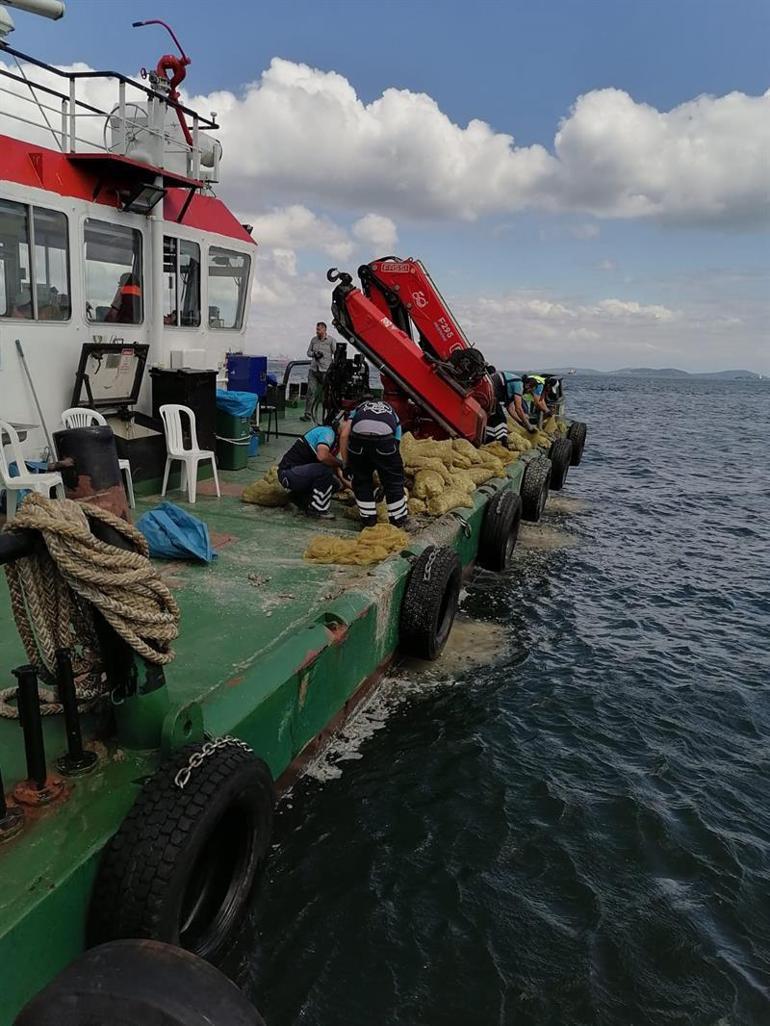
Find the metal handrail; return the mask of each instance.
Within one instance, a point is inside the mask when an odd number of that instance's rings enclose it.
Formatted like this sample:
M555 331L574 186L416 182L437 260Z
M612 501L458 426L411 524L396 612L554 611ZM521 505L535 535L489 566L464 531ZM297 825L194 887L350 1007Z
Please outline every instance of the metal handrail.
M196 180L201 177L202 154L200 142L200 128L213 131L220 128L213 117L206 117L170 98L167 93L145 85L121 73L110 71L88 71L66 72L4 44L0 44L0 57L7 54L64 80L69 88L66 92L50 85L32 80L20 64L18 73L0 65L0 77L21 87L18 91L0 87L0 92L35 105L43 117L39 120L32 120L14 111L3 112L9 119L42 131L50 131L61 150L75 155L81 143L83 153L91 150L130 156L130 141L133 129L142 136L143 144L151 147L149 160L144 156L144 162L163 167L169 155L186 158L187 168L186 173ZM118 85L118 103L107 111L76 97L76 82L84 79L114 79ZM190 118L192 144L178 140L169 132L165 112L168 108ZM104 139L87 139L77 133L77 121L86 118L104 119ZM219 149L217 143L211 172L205 176L211 180L219 179ZM42 102L35 92L59 100L60 108L54 108ZM126 111L132 107L142 111L142 122L129 119ZM45 111L55 114L60 127L53 127ZM126 88L137 91L126 99ZM107 139L108 127L112 133L112 145Z
M290 376L293 369L298 366L311 366L312 361L308 359L306 360L296 360L288 362L284 372L283 385L285 389L289 382Z
M195 111L177 102L170 100L168 96L118 72L110 71L94 71L66 72L15 49L6 44L0 44L0 54L7 53L67 80L94 78L113 78L125 85L129 85L143 92L149 97L157 98L175 109L198 119L205 129L213 131L220 127L213 118L206 118ZM33 82L34 87L46 91L64 99L69 99L69 94L64 94ZM96 113L105 115L109 113L89 105L83 101L77 101L77 104ZM15 76L4 69L0 69L0 73L12 77L17 77L20 82L28 84L24 78Z

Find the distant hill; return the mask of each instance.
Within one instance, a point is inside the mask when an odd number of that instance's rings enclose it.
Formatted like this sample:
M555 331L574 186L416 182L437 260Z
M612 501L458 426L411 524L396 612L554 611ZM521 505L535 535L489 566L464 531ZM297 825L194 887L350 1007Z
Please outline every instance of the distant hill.
M676 368L623 368L611 371L604 371L588 368L573 368L577 376L627 376L650 377L692 377L731 380L753 380L760 379L761 375L745 369L727 370L715 372L690 372ZM561 367L543 372L561 376L568 376L573 369Z
M748 370L727 370L715 372L690 372L675 368L624 368L611 373L618 375L629 375L651 377L657 376L670 377L691 377L714 378L729 380L742 379L757 379L760 375Z

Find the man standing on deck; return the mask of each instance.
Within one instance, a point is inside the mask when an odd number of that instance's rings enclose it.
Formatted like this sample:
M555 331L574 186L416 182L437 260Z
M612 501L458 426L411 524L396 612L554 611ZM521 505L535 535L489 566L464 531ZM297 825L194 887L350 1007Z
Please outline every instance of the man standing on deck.
M316 334L311 338L306 355L311 359L311 365L309 370L305 409L302 420L309 421L317 419L315 415L318 407L323 401L323 390L326 373L331 365L335 350L335 342L327 333L327 326L325 322L319 321L316 326Z
M491 376L497 402L496 410L488 415L484 442L499 441L506 446L508 433L507 414L518 424L530 432L534 431L523 403L524 391L524 382L520 376L509 371L494 371Z
M402 528L408 527L408 511L405 487L405 473L400 451L401 427L398 416L392 406L384 401L371 398L363 401L343 419L339 431L341 461L351 470L352 486L362 525L366 527L377 525L377 515L373 475L376 470L385 495L389 520L392 525Z
M332 494L343 487L342 462L332 453L337 443L336 430L330 426L312 427L303 437L297 439L284 455L278 467L277 474L281 486L292 493L292 500L310 517L327 520L335 519L330 510Z

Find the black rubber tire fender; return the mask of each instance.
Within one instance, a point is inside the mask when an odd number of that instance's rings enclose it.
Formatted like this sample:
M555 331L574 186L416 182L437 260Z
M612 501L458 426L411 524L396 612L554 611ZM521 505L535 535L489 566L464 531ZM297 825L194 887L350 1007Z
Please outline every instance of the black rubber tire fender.
M567 437L572 441L572 455L571 462L572 466L578 466L581 462L586 439L587 429L587 425L582 422L573 421L569 426L567 433Z
M522 502L520 496L509 490L498 492L488 503L481 529L477 557L478 564L485 569L493 571L503 571L508 567L517 542L522 515Z
M560 490L564 486L571 463L573 445L571 439L564 437L558 437L552 442L549 452L549 457L552 467L550 483L550 488L555 491Z
M265 1026L262 1017L236 986L219 970L196 956L177 947L156 941L126 939L103 944L84 953L60 973L18 1014L13 1026L137 1026Z
M458 606L461 577L461 566L456 552L450 547L429 545L414 563L409 576L400 611L400 645L406 654L427 660L436 660L448 639Z
M272 777L266 764L235 738L184 746L145 781L135 803L103 853L91 901L89 932L92 943L131 937L151 939L178 945L214 963L232 940L247 909L252 889L270 847L275 797ZM203 756L199 765L193 767L184 786L180 787L192 757Z
M551 472L551 465L550 460L544 457L537 457L527 462L521 487L522 513L523 519L530 522L536 522L540 520L549 492Z

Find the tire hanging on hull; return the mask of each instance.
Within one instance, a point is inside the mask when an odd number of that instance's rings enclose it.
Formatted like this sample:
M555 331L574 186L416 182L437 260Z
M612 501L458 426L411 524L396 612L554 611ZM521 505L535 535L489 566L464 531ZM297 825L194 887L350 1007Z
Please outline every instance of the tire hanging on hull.
M488 504L481 530L477 558L477 562L482 568L493 571L503 571L508 567L517 542L522 515L522 501L520 496L509 490L499 492Z
M24 1008L14 1022L14 1026L91 1026L96 1023L114 1026L208 1026L213 1023L231 1026L266 1026L262 1017L235 985L216 968L182 949L155 941L126 939L101 945L86 952L66 968Z
M564 486L571 463L573 446L571 439L559 437L555 439L551 444L548 456L551 462L552 469L550 483L550 488L555 491L560 490Z
M459 600L461 569L457 554L452 548L429 545L414 563L405 590L400 613L400 641L402 650L409 655L428 660L436 660L447 641L453 624Z
M532 522L540 521L547 499L550 485L551 471L551 462L547 458L537 457L527 463L521 488L522 510L523 519Z
M89 930L91 943L130 937L158 940L177 945L213 962L227 949L245 913L253 886L270 848L275 790L269 769L243 742L230 737L183 747L148 779L115 836L104 850L91 902Z

